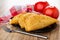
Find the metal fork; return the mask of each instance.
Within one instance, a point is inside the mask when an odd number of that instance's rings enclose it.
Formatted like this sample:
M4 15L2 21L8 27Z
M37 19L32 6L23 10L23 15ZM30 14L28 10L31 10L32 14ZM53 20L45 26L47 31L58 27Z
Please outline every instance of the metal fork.
M24 34L37 37L45 39L49 39L47 38L49 37L45 36L34 34L29 33L16 30L12 30L9 28L5 26L1 27L7 32L11 32L10 33L14 32Z

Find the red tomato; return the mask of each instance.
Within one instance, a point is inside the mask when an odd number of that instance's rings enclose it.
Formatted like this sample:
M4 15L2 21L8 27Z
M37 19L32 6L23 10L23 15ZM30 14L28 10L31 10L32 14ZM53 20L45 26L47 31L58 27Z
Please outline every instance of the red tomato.
M34 5L27 5L27 12L32 12Z
M43 14L47 15L56 19L58 18L59 14L59 12L57 8L55 7L47 7L43 10Z
M3 21L2 17L1 19L0 17L0 21Z
M37 2L34 6L34 10L37 12L43 12L43 9L50 4L47 3L49 2Z
M18 14L15 7L12 7L10 10L11 14L13 17L17 15Z

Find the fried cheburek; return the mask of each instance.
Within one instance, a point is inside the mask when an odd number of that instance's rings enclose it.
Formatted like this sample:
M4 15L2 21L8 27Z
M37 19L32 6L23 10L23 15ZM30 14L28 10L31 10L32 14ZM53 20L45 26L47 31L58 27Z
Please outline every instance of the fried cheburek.
M57 22L58 20L55 19L45 15L40 14L40 15L33 13L26 13L24 14L20 14L19 16L15 16L10 22L10 24L19 24L21 28L25 28L25 31L29 31L27 32L32 31L44 28L48 26Z
M26 23L25 30L28 31L34 31L35 30L44 28L56 22L57 22L57 20L48 16L44 15L32 15L34 16L30 16L30 17L26 19Z
M18 24L18 20L20 16L24 15L22 14L20 14L16 16L11 19L10 24Z
M18 20L21 16L25 14L26 12L22 13L21 13L12 18L9 23L12 24L18 24Z
M19 18L19 22L18 20L20 26L22 27L20 28L25 28L26 22L25 20L30 16L33 15L37 15L33 13L27 13L23 15Z

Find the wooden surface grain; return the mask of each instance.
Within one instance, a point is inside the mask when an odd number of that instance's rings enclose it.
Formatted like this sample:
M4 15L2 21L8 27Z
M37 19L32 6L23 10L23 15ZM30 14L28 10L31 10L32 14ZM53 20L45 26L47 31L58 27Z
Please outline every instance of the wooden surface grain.
M5 32L1 27L0 32L0 40L45 40L47 39L44 39L36 37L26 35L18 33L11 33ZM43 33L43 35L48 36L48 39L47 40L60 40L60 24L59 26L60 23L58 23L58 26L52 31L47 33Z

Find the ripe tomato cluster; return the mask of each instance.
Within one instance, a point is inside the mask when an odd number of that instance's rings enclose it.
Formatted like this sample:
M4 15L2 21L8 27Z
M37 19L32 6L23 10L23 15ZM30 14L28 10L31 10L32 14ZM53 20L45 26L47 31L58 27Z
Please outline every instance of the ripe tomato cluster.
M39 12L43 14L51 17L57 19L59 15L59 13L58 9L54 6L54 7L49 5L49 3L47 2L37 2L36 4L35 2L34 9L36 12Z

